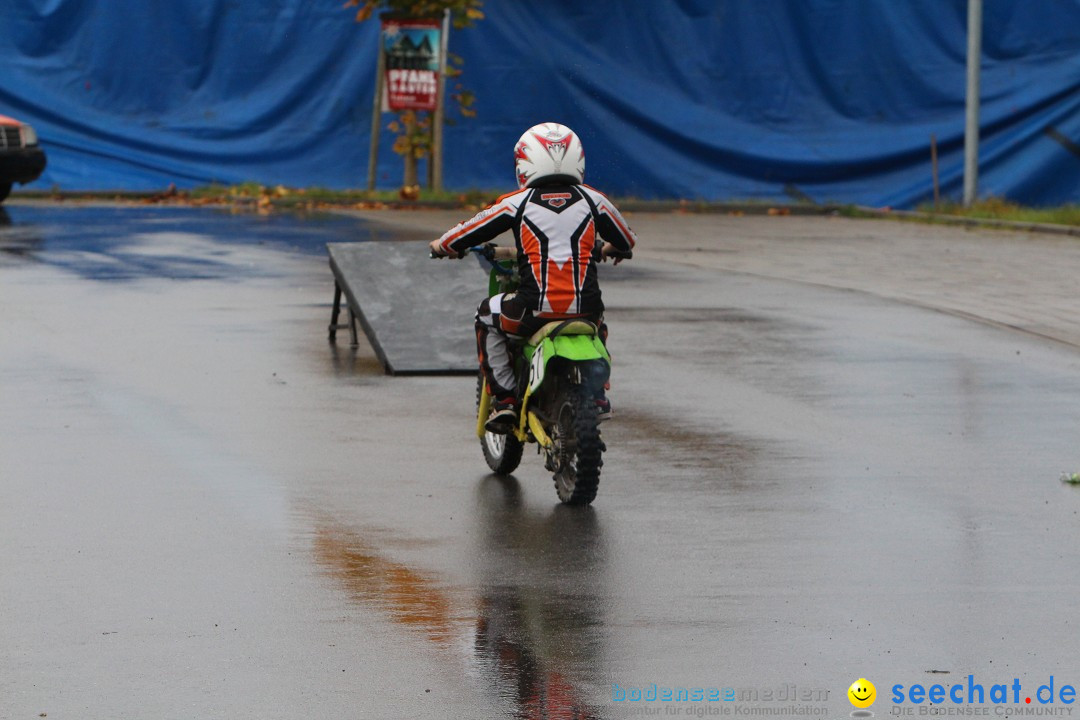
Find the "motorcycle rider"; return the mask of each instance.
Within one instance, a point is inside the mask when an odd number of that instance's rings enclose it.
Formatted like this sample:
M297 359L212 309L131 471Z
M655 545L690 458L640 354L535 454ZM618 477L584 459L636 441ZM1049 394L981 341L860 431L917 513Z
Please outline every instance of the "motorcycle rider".
M519 190L505 195L472 218L459 224L429 245L433 256L461 258L469 248L489 241L507 230L513 231L518 254L520 285L517 291L484 299L478 307L475 326L481 367L496 403L485 427L491 433L509 433L518 424L516 381L509 342L526 338L553 320L577 318L591 321L600 328L601 340L606 340L601 293L597 278L596 262L610 256L617 262L631 257L636 237L612 202L600 192L584 184L584 152L579 138L568 126L550 122L533 126L518 139L514 155ZM596 399L599 419L611 417L610 404L602 389ZM605 243L602 247L596 241L598 235Z

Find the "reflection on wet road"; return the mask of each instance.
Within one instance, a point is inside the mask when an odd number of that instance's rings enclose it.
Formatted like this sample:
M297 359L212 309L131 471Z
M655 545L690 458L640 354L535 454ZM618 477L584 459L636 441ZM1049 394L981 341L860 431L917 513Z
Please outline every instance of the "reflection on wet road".
M365 544L360 535L342 528L336 528L326 521L317 522L314 534L314 549L317 560L347 590L354 602L386 613L393 621L420 632L438 647L447 648L472 624L471 616L453 608L453 595L443 590L430 574L415 570L381 556L377 550Z
M517 479L489 476L479 485L480 539L476 552L480 573L481 600L475 642L477 670L513 709L515 718L596 718L596 708L589 705L575 681L596 674L601 660L606 554L600 518L591 508L581 511L560 506L536 513L524 508Z
M483 692L492 692L513 717L525 720L555 719L582 720L600 717L574 684L573 675L594 671L601 643L604 551L598 515L590 509L580 511L559 506L542 515L529 512L522 505L518 480L489 475L478 487L481 537L475 554L481 580L475 590L445 587L435 574L414 569L385 557L358 532L336 525L326 517L315 521L313 545L318 562L362 608L374 610L428 639L452 663L461 663L464 675L471 678ZM412 539L373 532L389 546L411 545Z
M366 237L422 238L347 218L254 217L175 208L56 207L15 204L0 215L0 652L0 717L409 717L624 718L647 708L684 715L719 705L621 701L613 687L749 687L750 707L773 711L771 688L811 688L818 717L847 716L846 687L862 676L883 688L934 679L1038 684L1070 674L1080 645L1072 628L1080 605L1080 492L1057 481L1063 470L1079 470L1080 354L1072 347L873 296L656 260L602 268L615 366L611 394L617 418L604 427L607 452L597 503L587 510L558 507L550 479L530 452L513 479L489 476L472 430L473 381L462 377L385 377L368 349L326 345L333 284L322 245Z

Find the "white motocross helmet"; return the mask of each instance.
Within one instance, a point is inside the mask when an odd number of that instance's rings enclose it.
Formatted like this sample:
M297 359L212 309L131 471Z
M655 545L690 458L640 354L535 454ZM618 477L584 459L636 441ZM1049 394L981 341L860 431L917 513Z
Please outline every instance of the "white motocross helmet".
M557 123L549 122L533 126L520 137L515 148L515 167L519 188L533 187L541 183L562 182L575 185L584 181L584 152L580 140L570 128Z

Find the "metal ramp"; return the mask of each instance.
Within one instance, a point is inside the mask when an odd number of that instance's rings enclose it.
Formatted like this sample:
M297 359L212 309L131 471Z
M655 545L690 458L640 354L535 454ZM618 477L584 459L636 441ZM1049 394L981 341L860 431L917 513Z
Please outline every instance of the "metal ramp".
M389 374L473 374L478 368L475 335L473 331L475 309L487 289L487 279L475 261L469 258L462 261L429 259L427 241L327 243L330 266L335 278L334 302L329 332L329 340L335 343L337 329L350 329L352 345L358 344L357 323L362 327L379 360ZM342 295L347 299L348 323L339 323Z

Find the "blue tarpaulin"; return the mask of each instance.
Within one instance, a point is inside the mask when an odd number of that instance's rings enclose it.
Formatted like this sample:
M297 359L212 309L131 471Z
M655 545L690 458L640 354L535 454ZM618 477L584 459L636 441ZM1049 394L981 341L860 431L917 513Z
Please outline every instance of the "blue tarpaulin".
M966 0L672 0L668 2L486 0L484 21L451 35L450 49L465 59L463 83L477 94L477 118L456 116L446 132L445 181L449 188L505 189L513 185L512 146L525 127L552 119L574 127L587 149L587 182L613 194L643 198L810 200L910 207L931 197L930 138L938 138L943 193L955 199L961 194L967 21ZM166 3L140 1L22 0L7 5L0 29L0 112L35 124L50 162L37 188L140 190L240 182L345 188L365 186L378 33L377 22L356 24L341 0L178 0ZM1035 205L1080 201L1080 0L985 0L982 73L980 193ZM401 163L385 134L377 168L381 188L401 184Z

